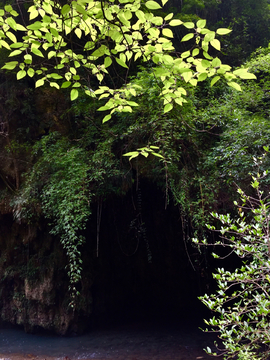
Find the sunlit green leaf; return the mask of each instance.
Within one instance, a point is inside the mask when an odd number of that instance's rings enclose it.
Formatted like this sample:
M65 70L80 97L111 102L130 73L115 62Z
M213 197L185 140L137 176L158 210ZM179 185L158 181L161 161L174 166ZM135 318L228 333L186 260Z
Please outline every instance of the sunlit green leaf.
M26 75L26 71L24 70L20 70L17 74L17 80L19 80L25 77Z
M44 85L44 79L40 79L36 81L35 86L36 88Z
M211 88L220 78L220 76L215 76L211 81Z
M44 57L42 53L39 49L33 47L32 50L33 54L34 54L40 57Z
M11 12L13 10L12 6L8 4L9 5L5 5L4 8L6 12Z
M173 18L174 14L173 13L169 13L164 19L166 21L168 21Z
M12 33L9 31L8 32L7 30L6 35L12 42L16 43L17 41L16 36Z
M146 2L145 5L148 9L153 10L160 9L161 7L157 2L150 0Z
M172 110L173 109L173 105L170 103L169 103L165 105L164 108L164 113L166 113Z
M231 32L232 30L225 28L220 28L216 30L216 33L220 35L225 35Z
M186 34L181 40L182 42L187 41L188 41L194 37L194 34L192 33L188 33L190 34Z
M215 39L215 32L211 31L212 32L207 33L204 38L205 43L206 42L209 42Z
M103 123L104 123L111 119L111 114L106 115L103 119L102 122Z
M196 25L192 22L187 22L183 23L184 26L189 29L193 29L195 26Z
M213 47L219 51L220 51L221 47L220 42L218 39L214 39L210 41L210 43Z
M77 89L72 89L70 93L70 97L71 101L73 101L78 98L79 93Z
M193 57L197 56L199 53L200 52L198 48L194 48L196 49L193 49L192 54Z
M212 66L215 67L219 67L221 64L221 62L219 58L216 58L212 60Z
M70 81L66 81L62 83L61 88L68 88L71 84L71 82Z
M105 68L109 67L112 63L112 61L110 57L106 57L104 60L104 64Z
M31 11L29 16L29 20L32 20L38 16L39 16L39 12L36 10L32 10L34 11Z
M197 24L196 24L198 28L204 28L206 25L206 20L201 20L197 21Z
M34 69L30 68L28 68L27 73L27 74L29 77L33 77L35 73Z
M163 29L162 30L162 34L167 37L173 38L174 37L173 33L170 29L166 28L165 28Z
M19 61L11 61L13 62L9 62L5 64L2 68L2 69L11 70L12 70L17 66L18 62Z
M11 17L9 17L5 20L6 22L12 29L16 31L17 29L17 24L13 18Z
M64 16L68 13L70 12L70 6L67 4L66 4L62 7L61 12L61 14Z
M178 26L184 23L179 19L174 19L170 21L169 24L171 26ZM166 18L165 19L166 21Z
M27 64L31 64L32 62L32 55L31 54L28 54L24 55L24 62Z
M124 61L118 58L116 58L116 62L121 66L125 68L129 68L128 67Z
M241 91L241 86L235 82L228 82L228 85L237 90L237 91Z
M255 79L257 78L256 75L246 72L249 70L247 69L238 69L234 71L233 70L233 74L234 74L242 79Z
M38 21L36 21L36 22L32 24L27 26L28 29L33 30L38 30L43 27L43 26L42 22Z
M9 57L16 56L16 55L20 55L22 52L22 50L16 50L12 51L9 55Z

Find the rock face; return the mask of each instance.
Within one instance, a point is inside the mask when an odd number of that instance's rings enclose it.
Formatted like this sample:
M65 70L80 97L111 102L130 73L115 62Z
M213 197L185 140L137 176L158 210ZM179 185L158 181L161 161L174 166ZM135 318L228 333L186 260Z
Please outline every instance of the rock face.
M68 306L69 301L68 290L68 279L65 270L65 257L58 241L50 236L45 226L40 228L32 227L14 222L11 215L1 215L0 222L0 276L1 280L0 285L0 314L2 321L8 322L14 324L23 325L27 332L34 332L41 329L51 331L60 335L73 334L83 332L86 326L80 319L87 317L91 314L91 304L92 300L91 293L83 290L82 295L87 296L87 300L79 302L77 311L72 311Z

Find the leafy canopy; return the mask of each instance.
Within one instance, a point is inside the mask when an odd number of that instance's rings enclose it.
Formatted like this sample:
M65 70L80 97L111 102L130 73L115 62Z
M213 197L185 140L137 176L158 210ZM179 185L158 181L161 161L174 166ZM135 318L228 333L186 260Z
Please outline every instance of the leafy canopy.
M161 80L163 84L160 89L160 95L163 99L164 113L169 112L175 104L182 105L187 94L185 88L179 85L176 80L180 79L195 86L208 77L212 78L211 86L223 77L231 87L241 90L235 78L252 79L256 76L247 72L248 68L232 71L230 66L223 64L218 57L209 56L209 47L219 51L221 45L216 35L225 35L232 31L221 27L216 32L206 29L206 20L199 20L196 24L179 20L171 13L164 17L155 15L155 11L160 9L169 0L162 0L161 4L151 0L144 2L140 0L111 0L107 2L91 0L70 1L65 3L49 0L34 0L29 9L29 25L25 26L16 21L18 14L11 5L6 5L0 12L0 47L9 50L9 57L15 59L6 63L1 69L16 71L18 80L27 76L36 78L35 85L37 87L47 84L58 89L69 88L71 101L78 97L80 88L89 96L107 99L107 103L98 110L109 110L108 114L104 117L103 122L109 120L114 112L132 112L132 107L139 105L130 98L136 97L138 89L127 81L129 69L132 62L140 61L150 63L155 77ZM176 51L173 42L174 37L173 28L181 25L191 31L182 38L181 42L194 42L187 51L181 53ZM110 70L116 66L125 71L124 86L117 87L111 86Z

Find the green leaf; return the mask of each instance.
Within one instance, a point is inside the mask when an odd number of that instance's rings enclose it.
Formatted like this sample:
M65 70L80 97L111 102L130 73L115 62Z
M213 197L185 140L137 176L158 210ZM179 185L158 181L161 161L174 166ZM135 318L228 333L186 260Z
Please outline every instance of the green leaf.
M219 51L220 51L221 47L220 42L218 39L214 39L210 41L210 43L213 47Z
M79 93L77 89L72 89L70 93L70 97L71 101L73 101L78 97Z
M32 62L32 55L31 54L28 54L24 55L24 62L27 64L31 64Z
M182 75L185 81L188 82L190 81L193 75L192 71L190 70L187 71L182 74Z
M53 13L52 6L48 3L46 3L45 0L42 4L43 10L47 13L51 15Z
M171 26L178 26L184 23L180 20L178 19L174 19L170 21L169 24ZM166 21L166 18L165 19Z
M148 9L153 10L160 9L161 7L157 2L150 0L151 1L147 1L145 4L145 5Z
M215 67L220 67L221 63L220 59L216 57L216 58L212 60L212 66Z
M22 52L22 50L16 50L12 51L9 55L9 57L15 56L21 54Z
M173 108L173 106L170 102L168 105L167 103L164 107L164 114L172 110Z
M193 57L197 56L199 53L200 52L198 48L194 48L196 49L193 49L192 54Z
M206 20L201 20L197 21L197 28L204 28L206 25Z
M27 31L27 29L23 26L22 25L17 23L17 31Z
M6 34L6 36L14 43L18 42L17 41L16 36L12 33L9 31L7 31Z
M32 24L27 26L28 29L33 30L38 30L42 28L43 26L43 25L40 21L36 21L36 22Z
M132 151L134 152L129 152L125 154L122 155L125 156L129 156L129 161L133 158L135 158L139 156L139 152L137 151Z
M91 55L95 57L100 57L104 55L105 53L105 49L106 47L102 45L102 46L93 52Z
M208 76L208 74L206 73L201 73L200 75L199 73L198 80L199 81L204 81Z
M234 71L233 70L233 74L234 74L242 79L257 79L257 78L254 74L246 72L249 70L247 69L238 69Z
M165 21L169 21L171 19L173 19L171 18L175 15L173 13L169 13L164 19Z
M21 42L16 42L18 43L14 43L10 45L10 48L14 49L23 48L24 48L23 45L23 43Z
M163 29L162 30L162 34L167 37L173 38L174 37L173 33L170 29L166 28L165 28Z
M61 79L64 78L60 75L56 73L51 73L50 76L51 78L56 79Z
M211 84L211 88L220 78L220 76L216 76L212 79Z
M182 24L186 27L186 28L191 29L195 27L195 24L192 22L186 22Z
M32 53L40 57L44 57L42 53L39 49L33 47L32 49Z
M225 28L220 28L216 30L216 33L220 35L225 35L231 32L232 30Z
M186 58L190 56L190 51L188 51L190 50L186 51L181 54L181 58Z
M228 82L227 84L231 87L237 90L238 91L242 91L241 88L241 86L235 82Z
M64 16L69 13L70 9L70 6L67 4L66 4L62 7L61 12L61 14Z
M106 115L103 119L102 122L103 123L104 123L111 119L111 114Z
M80 28L76 28L75 31L76 36L79 38L81 38L82 34L82 30Z
M13 9L11 5L5 5L4 8L6 12L11 12Z
M29 20L32 20L38 16L39 16L39 14L38 10L35 9L35 10L30 11ZM30 10L29 8L28 12Z
M129 68L128 67L124 61L118 58L116 58L116 62L121 66L125 68Z
M18 62L19 61L11 61L13 62L9 62L5 64L2 68L3 69L12 70L17 66Z
M211 31L205 35L204 40L205 42L209 42L215 39L215 32Z
M45 36L46 40L50 43L52 43L53 39L52 34L49 32L45 34Z
M201 64L203 68L207 68L211 66L211 64L208 60L204 59L201 61Z
M71 82L70 81L66 81L62 83L61 88L68 88L71 84Z
M109 67L112 63L112 61L110 57L106 57L104 60L104 64L105 68Z
M28 68L27 73L27 74L29 77L33 77L35 73L34 69L30 68Z
M172 59L172 56L169 55L165 55L161 58L164 63L164 64L168 65L172 65L174 61L173 57Z
M48 59L50 59L57 54L56 53L55 51L50 51L47 56L48 56Z
M44 85L44 79L40 79L36 81L35 86L36 88Z
M164 156L160 154L155 152L151 152L151 154L157 157L159 157L163 159L164 159Z
M12 29L16 31L17 29L17 24L13 18L12 17L8 17L6 20L6 22Z
M24 70L20 70L17 74L17 80L19 80L25 77L26 75L26 71Z
M190 33L186 35L182 38L181 42L188 41L194 37L194 34L192 33Z

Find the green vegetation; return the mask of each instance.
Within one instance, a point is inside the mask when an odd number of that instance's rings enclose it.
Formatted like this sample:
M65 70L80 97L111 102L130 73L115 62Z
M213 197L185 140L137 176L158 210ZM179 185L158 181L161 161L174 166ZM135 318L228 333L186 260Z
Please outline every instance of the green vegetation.
M267 357L267 334L264 330L268 319L268 298L263 296L268 288L267 265L268 257L265 245L268 202L263 201L255 179L253 185L259 197L259 203L254 199L250 187L250 174L255 178L258 170L253 160L265 156L259 170L264 174L269 168L269 154L263 155L269 143L270 68L269 63L269 19L270 11L268 1L236 1L219 2L210 0L177 2L173 1L85 1L60 2L34 0L30 6L3 5L0 11L0 52L1 56L0 91L0 153L3 165L0 171L0 206L10 207L16 221L36 225L45 218L49 223L51 233L62 245L66 255L67 270L70 281L71 305L75 308L83 272L82 251L93 210L109 197L125 195L133 187L134 178L148 178L165 192L166 204L172 202L179 207L182 224L189 224L188 230L183 230L186 241L194 237L209 239L212 235L206 224L214 225L211 213L231 213L231 217L217 214L216 219L229 223L223 232L235 231L235 242L227 245L240 256L247 256L249 260L233 270L220 269L217 275L219 295L207 295L201 299L209 307L222 315L209 321L218 327L228 357L237 355L239 359L254 358L263 359ZM238 212L231 205L235 199L236 188L241 188L242 201L250 202L252 218L247 209L237 221ZM266 194L270 179L266 176L260 179L260 187ZM234 299L225 291L229 282L236 285ZM96 255L99 256L98 248L99 214L97 220L97 238L88 240L96 243ZM241 314L250 303L251 313ZM233 305L229 308L226 303L229 298ZM206 17L209 30L201 17ZM249 238L246 232L251 232L255 237Z
M252 187L255 191L255 195L246 195L239 187L238 191L241 197L240 202L235 201L240 217L233 219L229 214L225 215L215 213L211 214L221 222L220 240L215 243L215 250L219 255L212 253L215 258L226 258L233 253L243 260L241 266L231 271L219 267L213 275L217 282L219 291L211 295L207 294L200 298L204 304L218 315L205 322L214 329L218 329L224 348L219 349L224 358L235 358L243 360L248 359L269 359L269 307L270 303L269 292L269 251L270 247L269 238L269 192L265 193L259 187L262 178L268 176L267 171L262 175L253 176ZM207 352L211 354L218 355L208 347ZM210 230L215 230L215 226L208 226ZM202 243L207 245L207 239ZM228 250L224 254L224 248ZM219 245L223 251L218 249Z

